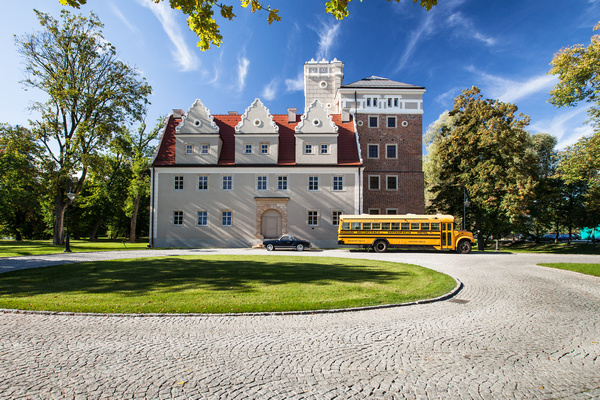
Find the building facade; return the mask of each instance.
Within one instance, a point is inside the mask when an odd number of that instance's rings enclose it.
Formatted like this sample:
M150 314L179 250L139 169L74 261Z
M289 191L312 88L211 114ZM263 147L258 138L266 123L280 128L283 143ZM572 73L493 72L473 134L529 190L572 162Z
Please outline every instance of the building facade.
M304 65L305 96L306 100L304 113L300 115L295 108L289 108L287 114L273 115L258 98L241 114L214 115L198 100L186 111L174 110L167 120L152 162L150 244L154 247L247 247L284 234L296 235L311 241L314 247L328 248L337 246L337 223L340 214L423 212L423 176L421 168L421 124L423 88L393 82L403 87L365 88L372 77L343 87L343 62L311 61ZM397 107L380 107L380 103L388 104L389 97ZM390 126L389 117L395 118L396 126ZM377 126L370 126L373 117L377 118ZM376 144L378 149L376 156L371 146ZM380 181L375 189L375 175Z

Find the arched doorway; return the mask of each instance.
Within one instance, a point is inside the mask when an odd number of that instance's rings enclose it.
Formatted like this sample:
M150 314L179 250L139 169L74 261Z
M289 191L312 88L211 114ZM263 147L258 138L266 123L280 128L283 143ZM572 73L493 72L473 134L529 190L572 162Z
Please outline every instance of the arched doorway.
M279 238L282 234L282 216L278 211L273 209L269 209L263 213L261 220L261 232L262 236L266 239L273 238Z

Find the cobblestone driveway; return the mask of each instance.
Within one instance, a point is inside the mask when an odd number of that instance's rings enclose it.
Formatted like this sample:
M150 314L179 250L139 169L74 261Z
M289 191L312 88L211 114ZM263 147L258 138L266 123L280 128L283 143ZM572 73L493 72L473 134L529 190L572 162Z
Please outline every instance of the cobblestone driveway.
M399 255L339 251L305 252L301 256L334 256L383 259L418 264L452 275L464 283L464 289L453 299L434 303L384 309L332 314L251 316L137 317L43 315L0 313L0 397L8 399L32 398L85 399L193 399L202 398L271 399L546 399L600 399L600 278L535 266L539 262L600 262L600 257L539 255L403 253ZM0 271L71 261L123 257L118 253L98 253L90 255L74 254L0 260ZM151 255L221 253L216 249L168 252L152 251ZM271 255L262 250L228 250L232 253ZM127 256L149 254L145 252L128 252Z

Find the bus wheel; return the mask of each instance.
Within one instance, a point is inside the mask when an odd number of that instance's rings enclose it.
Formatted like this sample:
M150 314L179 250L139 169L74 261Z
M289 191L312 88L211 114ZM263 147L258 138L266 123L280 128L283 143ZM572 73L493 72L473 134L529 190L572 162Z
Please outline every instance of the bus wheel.
M388 244L385 240L379 240L374 243L373 248L376 252L381 253L385 252L387 250Z
M461 240L458 245L456 249L456 252L460 254L466 254L470 253L471 249L471 242L468 240Z

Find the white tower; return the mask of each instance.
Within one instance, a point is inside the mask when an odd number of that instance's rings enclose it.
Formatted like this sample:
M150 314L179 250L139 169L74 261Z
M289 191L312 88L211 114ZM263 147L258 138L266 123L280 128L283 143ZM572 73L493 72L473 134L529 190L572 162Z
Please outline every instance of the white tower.
M341 86L343 81L343 72L344 64L340 61L334 58L331 62L325 60L319 61L312 60L304 64L304 80L305 110L317 99L324 105L330 114L336 114L340 113L339 105L334 101L338 90Z

